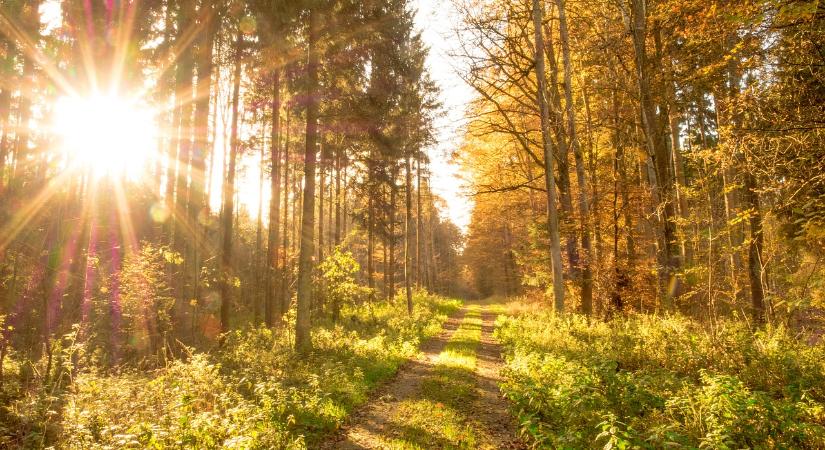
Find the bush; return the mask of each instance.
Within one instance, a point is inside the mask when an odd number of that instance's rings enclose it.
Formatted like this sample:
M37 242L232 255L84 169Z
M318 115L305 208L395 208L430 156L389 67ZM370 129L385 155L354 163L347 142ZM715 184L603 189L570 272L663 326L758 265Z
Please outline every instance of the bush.
M586 448L595 446L653 448L680 446L708 448L779 447L825 448L825 346L808 347L782 326L752 333L742 322L724 321L712 332L698 323L680 316L662 317L639 315L593 324L576 315L557 317L548 313L527 312L513 317L500 319L497 336L505 344L507 364L503 389L518 411L523 431L538 448Z
M45 446L52 444L60 448L300 448L313 447L326 434L338 428L350 410L366 400L369 389L392 375L405 360L415 355L420 340L437 333L446 316L460 306L460 302L417 293L414 314L408 317L404 304L378 303L365 305L345 304L338 325L318 326L313 331L313 351L308 355L297 355L293 350L291 329L246 328L228 333L220 350L196 353L151 372L130 368L106 374L90 369L77 373L66 389L38 396L33 393L13 400L0 416L18 425L11 428L0 426L0 444Z

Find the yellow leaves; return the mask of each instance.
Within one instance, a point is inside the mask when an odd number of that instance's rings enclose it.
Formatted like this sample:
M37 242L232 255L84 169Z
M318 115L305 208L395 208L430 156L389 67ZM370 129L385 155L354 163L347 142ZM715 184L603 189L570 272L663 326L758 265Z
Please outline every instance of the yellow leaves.
M815 17L818 7L819 1L810 1L806 2L800 1L795 2L790 2L780 7L777 17L778 21L786 23L797 22L806 22L810 21Z
M179 252L175 252L167 249L160 249L164 259L169 263L175 265L179 265L183 264L184 260L182 256Z

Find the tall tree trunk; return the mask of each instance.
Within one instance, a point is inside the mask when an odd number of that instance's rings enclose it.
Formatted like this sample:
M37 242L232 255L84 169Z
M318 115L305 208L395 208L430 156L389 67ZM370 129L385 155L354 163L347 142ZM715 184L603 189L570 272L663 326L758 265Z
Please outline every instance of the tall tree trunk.
M0 63L0 195L2 195L5 187L6 167L6 162L9 151L9 137L11 134L10 118L11 104L11 95L13 88L9 82L13 73L13 65L15 48L12 42L4 37L0 36L0 43L4 55ZM0 338L0 350L5 348L1 336ZM0 360L0 372L2 369L2 364ZM0 257L4 256L0 253Z
M271 193L269 213L269 235L267 251L267 282L265 306L265 322L268 327L272 327L274 323L274 316L280 318L283 313L278 297L281 279L278 267L279 254L278 247L280 243L279 234L280 201L281 171L280 167L281 159L279 147L280 137L280 118L281 100L280 69L275 69L272 74L272 94L271 113L272 117L271 140Z
M367 249L367 280L370 291L370 297L374 296L375 283L374 276L374 262L375 240L374 232L375 224L375 200L374 202L375 190L373 184L373 163L371 157L368 166L368 190L370 191L368 196L367 227L368 240Z
M591 222L587 193L587 183L583 157L575 125L575 113L572 90L572 65L570 56L569 39L564 5L562 0L555 0L559 10L559 23L563 57L564 79L564 85L568 133L574 154L578 187L578 204L580 217L581 239L583 255L580 262L581 302L582 311L586 316L592 313L593 292L592 261L592 247L590 231Z
M239 96L241 71L242 34L239 30L236 40L236 47L232 100L230 148L223 189L223 235L221 259L221 295L220 316L221 332L229 331L230 312L232 301L231 297L233 285L234 272L232 268L233 230L235 206L235 175L237 159L240 143L238 135L239 107L240 100Z
M314 240L314 224L315 170L318 134L319 99L317 98L318 90L318 72L319 58L317 46L318 34L318 13L312 7L309 11L308 26L307 96L306 129L306 143L304 169L304 188L302 213L301 240L299 263L296 328L295 329L295 342L296 350L303 352L311 349L310 325L310 308L312 299L311 284L312 263Z
M552 115L552 128L556 136L557 147L555 157L558 164L558 183L560 210L560 220L573 226L573 218L574 214L572 200L572 194L569 171L569 146L567 140L567 134L559 89L557 62L554 46L552 42L552 28L548 22L543 29L550 39L550 43L545 43L545 54L550 65L549 72L550 78L549 83L545 81L545 89L544 93L549 111ZM578 250L578 241L576 233L570 233L565 240L565 247L570 267L570 274L575 278L580 278L580 256Z
M759 196L757 191L755 177L749 172L745 172L745 193L751 213L749 218L750 238L748 245L748 271L750 284L751 302L754 321L759 324L763 323L766 319L766 313L764 289L764 273L763 250L764 240L762 216L760 208Z
M261 254L263 245L263 200L264 178L265 152L265 139L262 132L261 139L259 166L259 177L257 214L256 225L256 234L253 263L254 285L252 295L254 303L254 325L257 327L262 321L262 304L261 299L262 293L266 302L266 291L267 293L270 284L269 275L269 270L261 272L262 260ZM261 128L265 129L265 120ZM265 266L268 267L266 262ZM269 247L271 247L271 241Z
M194 88L193 79L195 65L194 50L189 44L179 49L176 68L175 93L183 96L178 103L180 124L178 132L178 168L176 181L176 210L172 217L176 215L181 216L189 210L190 194L188 181L190 174L194 180L192 143L193 133L193 115L194 107L193 92ZM178 22L178 31L190 29L196 21L195 6L195 0L182 0L180 8ZM187 242L183 236L175 236L174 247L183 255L189 255L192 247L192 242ZM183 233L183 230L190 229L191 224L176 225L175 234ZM186 280L179 282L179 290L185 288ZM192 265L192 261L184 260L184 264L188 267Z
M325 203L324 198L325 194L326 170L326 159L325 154L328 146L321 142L320 160L318 166L319 178L318 193L318 237L317 260L318 264L322 262L324 257L324 211Z
M196 58L197 80L194 117L194 150L191 156L192 163L190 200L188 206L188 216L193 232L190 259L190 274L192 285L192 298L198 299L200 294L201 255L204 251L205 231L203 225L205 217L209 214L207 205L208 200L205 194L206 186L206 173L205 158L210 145L209 136L209 120L212 76L213 68L212 57L215 33L213 0L203 0L201 8L201 26L204 31L198 43Z
M395 249L396 237L395 233L396 217L396 211L398 187L397 185L398 171L397 165L394 164L391 171L390 190L390 204L388 210L388 231L389 253L388 298L393 298L395 294L395 278L396 270Z
M421 183L421 155L419 154L416 159L416 176L417 180L416 193L416 231L415 235L416 239L416 263L415 267L416 271L416 276L415 278L417 286L420 288L422 284L422 269L424 262L422 259L422 249L423 243L422 239L423 233L422 208Z
M413 309L411 284L412 272L411 268L412 220L412 187L411 160L409 155L406 155L405 177L406 181L405 204L406 208L405 225L405 247L404 251L405 255L404 267L405 289L408 313L411 317Z
M336 151L335 168L336 177L335 178L335 221L334 242L336 246L340 245L341 241L341 177L343 148L339 146Z
M670 168L670 156L664 131L660 125L651 84L646 47L647 21L646 0L632 0L633 18L631 30L633 43L643 129L647 140L648 149L655 167L654 191L657 195L659 202L663 205L661 222L662 230L662 247L659 253L660 266L659 285L664 308L669 310L672 306L672 299L678 292L676 273L679 268L678 250L676 240L674 202L672 197L673 183Z
M12 175L12 181L15 182L30 168L26 167L30 141L30 123L34 94L36 67L32 56L24 56L23 61L23 69L20 90L20 98L18 102L18 119L16 125L16 137ZM29 45L36 47L40 40L40 18L39 14L40 0L28 0L24 6L21 17L25 32L30 40Z
M284 145L284 171L283 194L283 230L282 260L281 279L281 303L280 310L282 315L288 310L291 299L289 288L290 280L288 265L288 252L290 244L288 216L289 212L290 160L290 136L291 132L290 121L290 109L287 105L286 112L286 135ZM282 318L278 317L279 321Z
M555 308L558 313L563 312L564 306L564 284L558 224L558 212L556 202L556 190L554 174L554 160L549 133L549 112L545 94L546 81L545 76L544 43L542 31L542 20L543 13L540 0L533 0L532 10L533 16L535 40L535 67L538 84L537 100L541 113L541 126L543 142L545 173L545 185L547 193L547 203L548 227L550 239L550 246L553 275L553 281Z

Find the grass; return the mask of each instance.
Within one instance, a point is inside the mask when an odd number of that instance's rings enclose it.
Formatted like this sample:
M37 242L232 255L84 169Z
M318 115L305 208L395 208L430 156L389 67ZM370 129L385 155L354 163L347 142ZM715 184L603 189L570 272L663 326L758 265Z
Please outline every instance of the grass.
M607 322L589 321L578 315L556 316L549 312L525 309L509 317L500 316L496 334L505 347L506 364L503 391L516 406L522 430L536 448L825 448L825 345L809 346L783 327L770 327L753 333L745 323L732 320L721 322L712 330L686 317L635 315Z
M193 353L189 358L170 362L166 367L150 372L126 368L117 373L99 373L92 370L78 370L67 389L58 391L27 391L0 409L0 447L106 448L314 448L321 439L338 428L352 409L365 401L370 390L393 374L403 362L416 354L421 341L439 332L445 318L460 307L460 302L418 293L415 297L415 313L410 317L403 302L383 303L345 308L339 325L322 324L313 330L313 353L303 356L294 354L289 326L278 332L264 328L247 328L229 333L221 351Z

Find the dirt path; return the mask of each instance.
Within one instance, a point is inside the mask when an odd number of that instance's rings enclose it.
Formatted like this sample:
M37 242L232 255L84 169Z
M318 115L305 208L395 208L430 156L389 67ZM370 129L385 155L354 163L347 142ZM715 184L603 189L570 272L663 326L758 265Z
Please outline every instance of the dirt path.
M466 305L445 323L443 332L423 345L419 357L404 365L393 380L376 390L369 402L351 416L348 424L322 445L322 449L451 448L517 449L522 447L517 439L515 422L508 413L508 403L499 393L498 385L501 362L499 348L492 335L496 315L490 311L489 304ZM475 372L468 375L474 388L467 401L459 400L460 407L448 414L443 414L442 408L448 409L441 401L433 403L432 384L445 377L441 372L445 363L438 361L452 352L447 343L463 343L463 336L456 336L456 329L477 330L479 321L481 326L480 339L476 347L475 360ZM444 433L449 436L459 435L458 441L445 438ZM419 408L418 416L411 409ZM465 439L461 435L472 435Z
M517 424L509 413L507 400L502 397L498 386L501 381L500 373L503 363L501 357L501 350L493 335L497 315L490 311L489 305L485 305L482 315L482 334L477 356L477 371L479 396L476 407L478 420L485 428L493 446L498 449L516 449L524 448L517 436Z

